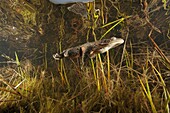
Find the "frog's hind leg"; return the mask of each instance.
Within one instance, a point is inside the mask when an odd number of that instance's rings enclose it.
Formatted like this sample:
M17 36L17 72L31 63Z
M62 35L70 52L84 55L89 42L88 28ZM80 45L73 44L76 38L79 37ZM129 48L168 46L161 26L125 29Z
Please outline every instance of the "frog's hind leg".
M64 52L60 53L53 54L53 58L56 60L60 60L60 59L64 58Z

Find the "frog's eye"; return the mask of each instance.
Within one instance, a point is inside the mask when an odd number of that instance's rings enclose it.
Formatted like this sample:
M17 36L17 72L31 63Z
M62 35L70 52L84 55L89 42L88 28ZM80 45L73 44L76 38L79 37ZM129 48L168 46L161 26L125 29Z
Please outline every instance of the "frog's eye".
M112 40L116 40L118 38L114 37L111 37Z

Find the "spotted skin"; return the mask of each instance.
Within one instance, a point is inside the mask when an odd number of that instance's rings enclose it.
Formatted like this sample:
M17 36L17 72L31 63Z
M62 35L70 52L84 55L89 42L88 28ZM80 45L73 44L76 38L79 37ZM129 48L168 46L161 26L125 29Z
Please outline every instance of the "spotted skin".
M107 52L107 51L120 45L125 42L124 41L124 40L120 38L113 37L109 39L105 39L94 42L88 42L82 45L70 48L63 51L64 52L54 54L53 57L56 60L60 60L60 59L69 57L70 58L76 58L81 57L82 61L82 67L86 61L91 58L93 58L97 55L95 54L102 53Z

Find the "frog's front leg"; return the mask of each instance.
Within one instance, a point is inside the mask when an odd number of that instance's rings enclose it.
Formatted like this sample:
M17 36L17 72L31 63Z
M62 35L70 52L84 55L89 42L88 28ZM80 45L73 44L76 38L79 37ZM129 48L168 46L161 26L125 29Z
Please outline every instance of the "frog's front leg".
M90 55L91 51L92 53L92 46L87 46L89 47L81 47L82 58L81 65L81 70L85 64L88 60L88 58L89 60L91 56Z

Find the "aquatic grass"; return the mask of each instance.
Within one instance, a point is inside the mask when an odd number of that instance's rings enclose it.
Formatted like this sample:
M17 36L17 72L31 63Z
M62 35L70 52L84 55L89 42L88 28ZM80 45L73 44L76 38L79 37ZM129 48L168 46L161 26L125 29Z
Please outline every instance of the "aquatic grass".
M17 88L16 88L12 85L2 78L0 78L0 81L6 85L8 85L6 86L10 89L7 89L1 88L1 91L3 91L7 92L12 93L19 96L24 97L18 90ZM11 89L13 91L8 90Z
M106 7L105 3L106 5L106 1L102 0L100 0L101 5L101 9L100 13L101 11L102 24L106 23L105 22L104 11L104 5Z
M83 112L98 111L105 112L109 111L130 112L134 108L136 112L139 111L146 111L147 99L146 101L145 95L142 95L142 90L140 90L140 86L138 84L137 78L133 77L128 78L125 80L120 80L118 86L114 85L114 80L112 75L110 79L111 84L110 85L107 93L105 93L105 90L100 89L99 91L97 88L96 81L93 76L93 72L98 71L99 78L95 78L101 82L102 82L101 86L105 89L103 83L101 69L100 64L97 64L99 69L95 71L91 68L87 71L80 73L81 79L75 79L78 77L73 74L68 76L74 79L74 83L70 83L70 91L66 90L65 89L62 84L61 78L53 75L54 73L49 74L44 69L44 71L35 69L36 71L33 76L26 76L27 80L23 82L20 88L28 90L27 94L21 91L22 96L23 94L27 97L19 100L13 101L12 97L6 98L14 104L10 106L15 106L15 110L19 108L22 112L26 111L25 106L27 106L29 112L60 112L58 113L65 112ZM118 70L118 67L110 67L111 74L115 69ZM149 95L146 87L146 81L141 81L145 86L148 95ZM136 70L132 70L137 74L142 75ZM107 64L102 67L107 69ZM120 79L122 79L126 76L120 76ZM147 111L151 110L148 105ZM122 71L125 71L126 69L122 67ZM9 105L9 102L3 102L7 104L5 105ZM150 95L152 91L149 88ZM154 97L154 93L150 96ZM97 63L101 63L98 60ZM138 80L142 80L142 76L141 78ZM93 65L95 65L94 63L93 61ZM126 68L129 69L129 67ZM137 89L137 91L134 90Z
M170 98L169 92L166 87L166 85L161 74L156 68L150 60L148 60L149 63L153 69L153 71L157 72L154 74L158 74L154 76L157 76L158 75L159 78L155 80L157 80L157 83L159 83L159 87L162 87L163 89L162 98L164 98L160 100L162 100L162 104L164 104L160 106L162 107L164 112L169 113L169 103L170 99L169 96ZM149 80L148 76L145 74L149 72L144 72L147 71L147 69L143 69L144 73L143 76L143 77L138 76L140 83L144 92L144 94L148 99L151 106L152 111L153 113L157 113L158 111L157 109L156 111L156 106L157 106L155 102L154 104L153 98L155 98L153 93L152 92L154 91L151 91L149 83L148 79ZM154 88L151 88L156 90L157 88L155 85ZM143 80L140 78L144 78ZM165 106L165 110L164 108ZM151 85L151 82L150 83Z
M127 17L123 17L112 22L110 22L100 27L102 28L106 27L110 25L115 24L110 28L102 35L100 39L104 38L109 32L122 22L126 19L132 17L130 16L125 16Z
M95 81L96 79L97 88L99 92L101 89L101 87L104 87L105 91L107 91L107 84L104 70L103 65L100 54L99 54L97 55L96 56L96 63L95 61L96 65L97 66L94 66L94 62L92 58L91 61L93 71L94 79ZM98 76L102 76L102 79L99 79L101 78ZM102 80L103 81L99 81L101 80ZM102 86L101 84L102 82Z
M126 50L127 42L129 35L129 28L126 28L127 33L126 33L124 45L123 50L121 57L121 59L119 69L117 75L117 80L116 81L118 86L120 78L120 74L123 62Z
M155 67L156 65L153 64L153 63L156 59L154 55L152 56L154 57L150 57L149 54L150 54L147 46L146 54L145 69L143 66L143 75L142 77L138 76L140 83L144 92L143 94L146 96L149 101L149 103L151 107L152 112L155 113L159 112L159 110L155 108L159 107L158 106L156 102L155 104L156 98L154 92L153 94L154 90L158 90L158 86L159 87L159 91L161 86L163 90L161 102L162 103L160 107L162 108L164 112L169 113L169 91L167 90L165 82L160 72L161 70L161 68L159 66ZM153 85L151 81L152 81L152 79L158 84L157 85ZM153 74L152 72L152 71L148 71L150 68L150 64L153 71ZM150 75L153 75L154 77L153 79L149 78L153 76ZM153 90L152 91L150 87L152 87ZM159 65L159 63L156 64ZM154 80L155 78L156 80L156 81ZM150 59L151 58L153 59ZM149 107L148 108L149 110Z
M97 55L96 56L96 67L94 67L94 64L92 59L91 62L94 76L95 81L96 79L98 91L100 91L102 87L104 88L107 93L107 81L106 79L104 70L103 65L100 54L99 54ZM100 17L98 16L100 15L96 14L95 6L95 2L90 3L87 5L89 5L88 10L89 20L93 20L93 24L90 26L89 27L90 29L88 30L87 37L87 41L89 36L90 30L91 30L93 31L91 31L94 37L94 40L97 41L95 30L98 18ZM100 79L99 78L99 76L102 76L102 79ZM100 80L102 81L100 83ZM103 84L99 84L101 83L102 83Z
M155 49L162 58L166 63L168 66L169 64L168 68L170 65L170 61L166 56L155 42L151 36L153 31L153 29L149 31L151 32L148 34L148 36L154 46Z
M19 76L20 74L23 79L24 77L24 73L21 67L21 66L17 53L15 51L15 60L17 67L18 65Z
M170 38L170 23L169 25L169 29L166 35L168 38L169 40Z
M19 68L20 64L20 63L17 53L15 52L16 63Z
M65 68L65 64L62 58L57 64L58 65L57 69L60 75L63 87L66 83L67 88L70 89L70 85L68 80ZM65 11L64 7L61 7L60 11L61 9L61 17L60 24L59 28L60 26L59 33L59 45L56 47L59 48L59 51L61 54L62 50L62 45L63 47L62 43L62 39L64 38L65 31L64 20L65 22L64 17Z
M47 48L48 46L46 42L44 45L44 63L45 63L44 67L45 65L44 69L47 69L48 65L47 58Z
M155 107L154 102L153 102L151 93L148 82L148 79L145 77L146 87L140 78L139 76L139 80L141 84L143 90L150 103L152 110L153 113L157 113L157 111ZM145 76L147 75L143 75Z
M133 64L134 66L133 62L134 64L133 52L133 48L131 42L130 43L130 48L131 50L129 54L126 49L125 52L125 57L126 65L129 69L133 69ZM132 70L128 70L128 77L133 77L133 71Z
M130 60L129 55L127 51L125 51L125 57L126 63L126 67L129 67L130 63ZM130 74L128 69L128 77L130 77Z
M65 70L65 67L63 61L63 59L61 59L58 65L59 65L58 71L59 71L61 78L63 86L64 84L68 84L67 85L68 90L70 86ZM62 42L59 43L59 49L61 53L62 50Z
M27 74L26 76L27 71L22 68L17 53L15 52L16 61L14 62L16 62L17 70L15 71L15 75L14 73L8 81L8 79L6 80L1 76L0 80L4 85L1 84L0 91L1 96L0 100L1 102L1 106L4 105L4 106L8 105L9 101L11 104L19 102L27 98L28 96L31 92L29 88L27 88L31 85L35 85L33 83L34 80L29 81Z
M109 51L107 51L107 56L106 54L107 58L107 71L108 81L109 83L111 79L110 75L111 77L110 73L111 69L110 71L110 62Z
M165 106L166 110L164 110L168 113L170 112L169 104L170 102L170 96L169 92L166 87L166 85L161 74L156 68L150 60L149 62L154 70L158 75L160 82L161 80L161 85L163 88L164 93L162 94L164 94L164 98L166 103Z
M65 80L63 74L63 67L64 63L63 65L63 60L61 59L59 64L58 64L60 68L61 69L58 69L61 77L62 83L63 85L65 82ZM60 53L62 50L61 45L61 41L59 44L60 51L59 49Z
M134 67L134 59L133 55L134 57L133 53L133 49L131 41L130 43L130 47L131 51L130 58L131 56L130 66L133 70ZM130 71L131 76L133 76L133 71Z
M59 48L59 52L62 52L62 40L64 37L65 32L65 28L64 21L65 23L64 17L65 11L64 7L61 7L61 19L59 33L59 45L57 46L60 46L56 48ZM65 65L63 59L61 59L59 63L58 61L58 71L60 75L62 83L62 85L65 85L66 84L68 89L70 89L70 85L65 71Z
M106 92L108 91L107 83L106 78L104 71L103 63L102 62L100 54L98 54L99 61L101 70L100 70L102 74L101 73L103 86Z
M98 72L96 72L93 59L91 59L91 63L94 77L94 79L96 82L97 88L99 92L101 90L100 83L99 79Z
M165 65L160 65L164 62L161 57L155 57L154 50L152 52L152 48L149 44L138 46L140 50L140 56L136 56L136 50L134 49L133 42L127 43L127 34L122 54L114 54L114 59L109 55L113 54L109 51L104 55L97 55L96 59L91 59L91 67L84 67L84 70L80 70L77 65L73 65L70 70L65 61L67 60L62 60L56 63L54 67L55 71L51 70L50 65L44 64L40 66L32 66L33 70L30 72L24 68L17 54L18 67L14 68L17 73L23 72L22 74L24 78L15 78L15 82L11 82L6 84L0 82L3 85L0 88L0 112L34 112L65 113L69 112L72 113L87 113L91 112L108 113L118 112L121 113L135 113L158 112L160 113L169 112L169 86L167 85L169 81L165 81L164 77L164 71L169 72ZM11 85L15 88L24 96L23 98L10 88L7 84ZM61 43L59 48L61 52L63 44ZM102 61L104 56L105 61L106 62ZM121 56L121 62L118 61ZM95 32L92 33L96 37ZM74 60L73 63L78 64ZM167 56L169 53L167 50ZM116 75L118 78L116 81ZM3 101L2 98L6 98ZM42 55L46 56L45 53ZM96 30L94 26L94 31ZM17 68L20 67L20 70ZM116 52L120 49L116 50ZM49 69L48 71L45 69ZM62 34L59 35L63 36Z
M101 70L102 80L101 82L103 83L102 85L107 93L108 88L107 84L107 80L109 84L110 80L110 67L109 52L107 52L107 70L108 68L107 73L108 77L109 78L105 77L105 73L103 65L100 54L97 55L96 59L96 72L94 69L93 67L94 75L95 79L97 74L98 77L98 72L100 72ZM89 16L89 19L90 21L92 17L93 22L92 26L88 27L90 28L88 31L87 36L87 41L89 36L90 30L90 29L92 29L92 33L94 37L95 42L97 40L96 37L95 31L96 25L96 23L99 17L99 15L96 15L94 9L95 11L95 2L92 3L90 3L90 8L87 8L91 10L88 10L88 14L90 15L92 12L92 15L94 16ZM108 33L114 28L126 19L131 17L132 16L127 16L124 18L122 18L109 23L104 25L101 27L99 28L103 28L108 26L114 24L109 30L107 30L105 34L101 36L100 40L101 39L104 38L107 33ZM98 84L98 91L99 89L99 82L97 82ZM119 68L119 72L120 74L120 70ZM101 18L104 19L104 17ZM102 20L103 22L105 21L103 20ZM98 66L99 63L99 68ZM97 60L98 59L100 60Z
M166 10L167 8L167 0L162 0L164 9Z

